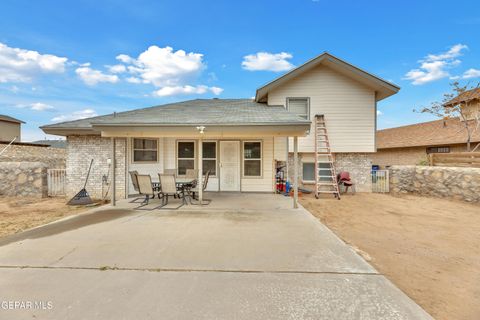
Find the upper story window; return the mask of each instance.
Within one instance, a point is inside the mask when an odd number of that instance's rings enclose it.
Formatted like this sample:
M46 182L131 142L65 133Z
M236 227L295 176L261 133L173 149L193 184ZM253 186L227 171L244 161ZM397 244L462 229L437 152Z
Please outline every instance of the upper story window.
M133 158L134 162L157 162L158 153L157 146L157 139L141 139L133 138Z
M310 113L309 98L287 98L287 110L298 115L299 116L304 119L310 119Z

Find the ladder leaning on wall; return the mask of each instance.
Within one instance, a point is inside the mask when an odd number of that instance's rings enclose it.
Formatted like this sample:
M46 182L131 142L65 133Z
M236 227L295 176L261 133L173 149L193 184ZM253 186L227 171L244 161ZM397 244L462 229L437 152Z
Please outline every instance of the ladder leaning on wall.
M340 200L340 193L334 163L334 156L331 152L326 125L326 123L324 115L315 115L315 185L315 196L318 200L320 194L324 193L333 194L336 198Z

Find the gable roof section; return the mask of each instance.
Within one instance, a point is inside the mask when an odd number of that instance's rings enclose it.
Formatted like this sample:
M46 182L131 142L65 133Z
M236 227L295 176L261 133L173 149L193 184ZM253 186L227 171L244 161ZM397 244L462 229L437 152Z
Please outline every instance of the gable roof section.
M382 130L377 131L376 137L377 149L383 149L409 147L426 146L437 146L455 144L461 144L466 143L467 134L463 124L459 119L450 119L446 120L438 120ZM480 142L480 130L476 130L472 137L472 142Z
M5 115L0 114L0 121L2 121L16 123L20 124L25 123L25 122L15 118Z
M446 106L455 106L459 104L469 102L473 100L478 99L480 100L480 88L476 88L464 92L460 94L456 97L449 101L444 104Z
M282 106L269 106L263 103L257 103L250 99L198 99L162 105L101 116L43 126L40 128L47 133L52 133L69 131L87 134L92 133L97 134L96 126L183 126L206 125L231 126L262 125L309 125L310 121L301 118L294 114L289 112Z
M369 86L377 92L377 102L398 92L401 88L394 84L352 65L347 62L336 57L326 52L325 52L315 58L310 60L305 63L263 86L256 91L255 101L260 102L266 102L267 100L268 92L272 90L307 71L312 69L322 64L332 69Z

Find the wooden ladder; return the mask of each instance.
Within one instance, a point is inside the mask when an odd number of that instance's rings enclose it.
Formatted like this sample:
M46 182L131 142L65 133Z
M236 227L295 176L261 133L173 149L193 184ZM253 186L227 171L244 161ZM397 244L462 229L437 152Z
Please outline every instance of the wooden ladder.
M333 194L336 198L340 200L340 194L334 162L335 162L334 156L331 152L326 125L325 119L324 115L316 115L315 118L315 196L318 200L320 193L328 193Z

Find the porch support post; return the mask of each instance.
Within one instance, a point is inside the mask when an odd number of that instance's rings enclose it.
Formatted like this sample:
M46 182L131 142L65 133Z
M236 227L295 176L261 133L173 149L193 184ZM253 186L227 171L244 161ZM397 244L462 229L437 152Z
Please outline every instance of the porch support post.
M200 205L202 205L203 201L203 141L201 135L199 139L198 151L199 155L198 159L198 184L197 182L198 188L198 193Z
M115 138L112 137L111 140L112 147L111 166L112 170L111 181L112 191L111 200L112 206L116 206L116 177L115 173L116 161L116 151Z
M294 208L298 208L298 138L296 135L294 138L294 182L293 180L294 193L293 202L294 200L293 206Z

